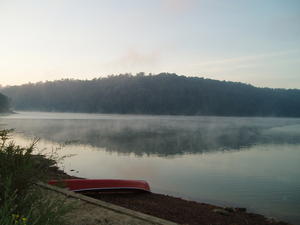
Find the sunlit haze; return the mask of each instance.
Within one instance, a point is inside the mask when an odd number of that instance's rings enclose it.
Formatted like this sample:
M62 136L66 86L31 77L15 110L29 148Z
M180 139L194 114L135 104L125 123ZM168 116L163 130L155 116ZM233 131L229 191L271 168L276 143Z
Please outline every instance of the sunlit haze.
M151 73L170 72L188 76L196 76L214 79L244 82L263 87L300 88L300 1L296 0L197 0L126 0L122 1L112 0L53 0L49 1L39 0L0 0L0 84L4 86L65 78L88 79L107 76L111 74L144 72Z

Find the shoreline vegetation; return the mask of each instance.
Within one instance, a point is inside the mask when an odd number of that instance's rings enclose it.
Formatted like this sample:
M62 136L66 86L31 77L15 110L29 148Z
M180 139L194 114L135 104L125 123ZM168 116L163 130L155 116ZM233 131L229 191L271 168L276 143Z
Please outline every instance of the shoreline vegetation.
M10 138L10 134L11 130L1 130L0 136L0 225L29 225L66 224L65 215L72 210L72 206L65 204L64 200L56 201L46 196L33 184L39 181L47 182L50 179L60 179L75 178L60 170L56 165L54 158L46 158L42 155L37 155L33 154L35 148L36 140L29 146L24 148L15 144ZM289 224L270 218L266 218L261 215L246 212L245 208L220 207L213 205L186 200L170 196L155 193L147 194L102 194L89 192L84 194L94 198L148 214L182 224L200 224L207 225L216 224L228 225L237 224L241 225L245 224L267 225L272 224L285 225Z
M28 111L69 112L102 113L109 114L176 115L228 116L243 116L300 117L300 89L284 89L262 88L255 87L251 85L238 82L221 81L195 77L180 76L176 74L167 73L151 74L139 73L135 75L127 74L114 75L103 78L96 78L92 80L80 80L68 79L25 84L18 86L11 86L2 88L1 92L8 96L11 101L11 105L15 110Z
M65 224L65 220L64 215L71 210L71 206L67 205L63 199L52 199L49 195L45 195L43 191L34 184L39 181L46 181L48 178L48 171L56 162L50 158L46 158L42 155L37 155L33 154L37 140L27 147L22 147L14 143L10 136L11 130L1 130L0 133L0 225L52 225L54 224L61 225Z

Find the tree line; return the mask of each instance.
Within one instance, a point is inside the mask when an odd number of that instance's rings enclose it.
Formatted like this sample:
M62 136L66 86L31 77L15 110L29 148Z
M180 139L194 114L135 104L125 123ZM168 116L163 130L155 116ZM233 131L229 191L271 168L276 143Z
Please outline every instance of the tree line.
M236 82L221 81L196 77L188 77L167 73L161 73L157 75L145 75L143 72L136 75L123 74L89 80L81 80L67 79L35 83L31 83L19 86L13 86L2 89L2 92L12 99L12 105L17 110L27 110L73 112L104 113L137 114L186 115L206 115L229 116L267 116L300 117L300 90L296 89L282 89L258 88L247 84Z
M10 103L9 98L1 93L0 94L0 113L10 112L9 111L10 107Z

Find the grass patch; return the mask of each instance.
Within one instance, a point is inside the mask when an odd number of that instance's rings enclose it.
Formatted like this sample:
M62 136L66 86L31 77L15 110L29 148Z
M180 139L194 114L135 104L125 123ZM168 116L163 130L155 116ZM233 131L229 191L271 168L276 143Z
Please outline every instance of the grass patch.
M71 210L71 206L66 204L64 199L59 199L53 198L45 193L35 185L36 182L47 180L47 172L54 163L56 162L51 159L47 159L41 155L34 155L33 153L38 140L33 141L31 145L27 147L22 147L14 143L10 136L11 130L2 130L0 133L0 224L3 225L54 225L61 225L65 224L64 215Z

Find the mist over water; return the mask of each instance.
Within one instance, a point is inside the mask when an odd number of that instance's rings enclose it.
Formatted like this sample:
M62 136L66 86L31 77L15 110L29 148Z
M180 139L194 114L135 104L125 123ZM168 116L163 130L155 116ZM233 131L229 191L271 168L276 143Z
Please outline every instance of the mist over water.
M53 113L22 113L7 117L6 127L15 128L17 133L21 133L26 136L37 137L62 144L83 144L103 148L107 151L122 153L133 153L137 155L153 155L164 156L232 150L241 150L248 147L259 144L273 143L282 144L286 143L293 144L300 144L300 119L272 118L249 118L227 117L203 117L169 116L135 116L113 115L89 114Z
M15 128L14 135L18 143L28 143L35 137L40 137L39 147L48 149L61 148L60 154L75 154L64 160L64 169L70 174L90 178L105 178L144 179L149 181L154 191L180 196L196 200L228 205L234 205L246 207L253 211L286 220L296 224L300 222L300 216L298 210L300 206L300 119L288 118L261 118L227 117L175 116L147 116L58 113L22 112L8 116L0 118L0 128Z

